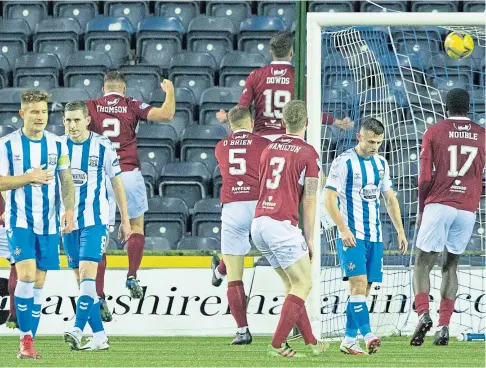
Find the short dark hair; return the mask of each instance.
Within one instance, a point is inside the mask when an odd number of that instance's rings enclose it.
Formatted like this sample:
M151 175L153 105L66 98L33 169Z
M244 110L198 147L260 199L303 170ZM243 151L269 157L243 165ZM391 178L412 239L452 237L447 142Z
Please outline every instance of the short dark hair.
M292 33L288 32L278 32L271 38L269 44L272 55L276 58L283 58L288 57L292 49L293 39Z
M126 80L124 75L123 74L123 73L118 70L111 70L106 73L104 77L104 81L105 85L107 83L113 82L117 83L126 84Z
M84 102L80 100L75 100L77 101L71 101L66 104L64 110L64 112L70 111L74 111L81 110L83 114L84 117L88 117L89 116L89 112L87 107L85 103Z
M360 128L361 129L368 131L370 131L376 135L380 135L384 134L384 125L378 120L374 118L368 118L362 122Z
M307 111L305 102L300 100L290 100L283 108L283 120L285 124L288 133L296 133L302 130L306 126L307 120Z
M248 107L243 106L239 105L237 105L230 110L229 109L228 116L229 124L233 130L241 128L249 119L251 122L251 113Z
M470 104L470 98L469 93L464 89L460 88L456 88L449 91L446 97L446 107L448 111L451 116L457 115L464 116L469 112Z

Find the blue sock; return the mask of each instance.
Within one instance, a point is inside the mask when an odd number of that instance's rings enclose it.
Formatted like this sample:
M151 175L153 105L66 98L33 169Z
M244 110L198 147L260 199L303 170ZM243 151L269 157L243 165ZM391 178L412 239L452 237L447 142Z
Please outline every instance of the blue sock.
M369 311L366 302L366 297L363 295L352 295L349 300L349 304L351 308L351 313L353 317L355 322L359 329L363 337L367 334L371 332L370 323Z
M94 304L93 305L90 316L88 321L89 325L92 330L93 334L98 332L105 331L104 330L101 317L101 313L100 309L99 298L97 297Z
M346 322L345 337L351 338L355 339L357 337L358 327L358 326L354 319L352 311L352 307L350 302L348 302L346 312Z
M42 288L35 288L33 289L34 297L32 313L32 319L31 326L32 334L33 338L35 338L38 327L40 321L42 304Z
M31 328L32 315L32 311L34 299L34 282L27 282L18 280L15 291L15 305L17 316L17 320L19 325L20 335L21 340L25 335L32 335Z
M79 328L82 332L90 316L94 301L97 296L96 292L95 281L94 279L83 279L80 284L80 295L77 302L76 311L75 328Z

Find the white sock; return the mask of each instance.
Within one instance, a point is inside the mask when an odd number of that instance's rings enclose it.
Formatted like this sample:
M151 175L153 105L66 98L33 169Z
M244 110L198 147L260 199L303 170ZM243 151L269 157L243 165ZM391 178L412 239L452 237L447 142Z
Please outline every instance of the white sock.
M93 333L93 337L96 339L103 340L103 341L107 339L105 332L106 331L101 331Z
M364 336L364 340L367 342L372 339L375 338L375 335L371 332L369 333Z
M357 338L355 337L351 337L345 336L343 340L344 343L348 344L352 344L356 342Z
M72 332L79 338L81 339L82 337L82 332L80 328L76 327L74 327Z
M24 332L20 331L20 340L21 340L27 335L28 335L32 336L32 332L30 331Z
M219 279L224 279L225 276L219 273L218 269L216 267L215 272L215 276Z
M247 329L248 331L248 326L244 326L246 327L238 328L238 332L239 334L243 334L246 333Z

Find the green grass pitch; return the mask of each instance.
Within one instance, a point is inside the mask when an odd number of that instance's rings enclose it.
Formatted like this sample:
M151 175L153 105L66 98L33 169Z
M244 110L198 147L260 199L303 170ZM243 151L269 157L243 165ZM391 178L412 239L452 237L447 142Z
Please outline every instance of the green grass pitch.
M125 367L129 366L148 367L161 366L186 367L251 367L255 366L262 367L286 366L299 367L458 367L485 367L485 344L476 342L458 342L452 339L449 346L441 347L433 346L431 338L427 338L425 344L419 348L409 347L409 339L404 337L384 338L382 347L377 354L370 356L346 356L340 353L338 342L331 343L330 349L321 356L296 359L271 358L266 356L266 349L271 337L255 337L252 346L232 346L228 345L231 338L186 337L110 337L110 351L81 352L71 351L61 336L57 337L47 337L39 336L36 340L38 351L42 356L42 360L18 360L16 356L19 342L17 337L0 337L0 367L60 366L67 367L75 366L90 367ZM291 343L296 351L304 352L302 340L298 340Z

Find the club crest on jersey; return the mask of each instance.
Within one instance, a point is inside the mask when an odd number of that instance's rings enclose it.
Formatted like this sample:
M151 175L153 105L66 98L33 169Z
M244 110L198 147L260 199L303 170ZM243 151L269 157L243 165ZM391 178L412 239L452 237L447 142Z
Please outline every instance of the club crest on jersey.
M113 167L115 167L120 165L119 162L118 158L115 158L115 159L112 164Z
M348 270L351 271L355 270L356 266L353 262L348 262L347 267Z
M88 166L93 167L99 166L98 165L98 160L99 160L98 156L89 156L88 162Z
M48 155L48 165L56 165L57 161L57 154L52 153Z

